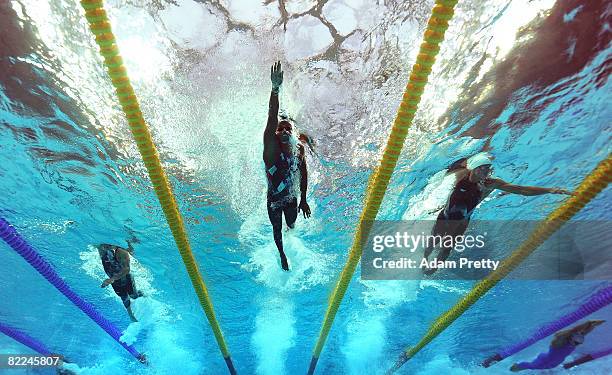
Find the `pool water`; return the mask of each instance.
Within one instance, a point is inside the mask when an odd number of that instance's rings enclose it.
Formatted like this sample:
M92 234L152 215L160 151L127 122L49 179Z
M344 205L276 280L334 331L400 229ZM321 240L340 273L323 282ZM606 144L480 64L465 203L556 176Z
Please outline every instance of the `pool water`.
M127 68L186 223L189 238L238 374L281 374L306 373L330 294L347 257L370 175L378 163L434 1L282 1L109 0L105 2ZM73 361L75 371L84 374L225 374L226 367L192 287L77 0L5 0L0 2L0 216L6 218L55 268L62 279L124 332L123 339L148 356L149 367L136 361L3 242L0 272L0 322L20 329ZM379 220L432 219L450 189L442 171L455 160L486 149L493 157L496 176L512 183L573 189L611 150L611 4L604 0L460 1L379 214ZM529 360L548 348L550 337L486 370L478 365L485 357L527 336L544 324L573 310L609 281L503 281L397 372L403 374L505 374L514 362ZM384 374L403 350L421 339L431 322L472 288L474 281L362 281L357 270L339 311L317 367L317 374ZM280 107L317 140L317 153L308 155L310 219L298 218L296 229L282 232L292 272L282 272L266 211L266 182L261 154L270 85L269 65L281 59L285 71ZM94 243L121 244L133 234L139 239L132 262L132 275L146 297L132 302L139 323L131 323L117 295L99 287L105 276ZM478 206L474 220L541 220L563 200L563 195L526 196L494 194ZM608 306L590 317L610 321L595 330L577 350L574 357L611 347L612 307ZM609 220L612 195L607 187L572 220ZM612 374L612 356L571 369L576 374ZM32 353L31 349L0 335L0 353ZM22 370L32 374L55 373L51 369ZM565 373L559 367L546 374Z

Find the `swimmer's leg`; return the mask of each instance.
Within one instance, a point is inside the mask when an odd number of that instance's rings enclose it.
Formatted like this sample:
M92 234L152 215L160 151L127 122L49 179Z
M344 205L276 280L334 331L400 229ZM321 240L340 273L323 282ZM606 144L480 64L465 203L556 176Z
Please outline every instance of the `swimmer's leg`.
M288 227L292 229L294 228L298 213L297 200L297 198L293 198L295 199L292 199L290 203L289 203L283 207L283 211L285 215L285 220Z
M130 274L126 275L126 276L128 280L128 292L129 296L133 299L136 299L143 296L144 295L142 291L138 290L137 289L133 278Z
M441 249L437 258L439 262L440 261L445 261L449 256L452 249L453 248L444 247L446 248Z
M446 223L447 226L445 231L443 234L444 236L449 235L455 238L455 237L464 235L467 228L469 224L469 219L453 219ZM450 254L454 247L443 247L440 251L437 259L440 261L444 261L448 258Z
M433 252L434 248L433 246L429 246L429 247L425 249L424 254L424 258L427 259L428 259L432 252Z
M129 297L130 296L126 294L125 296L121 296L123 303L125 307L132 322L137 322L137 320L135 317L131 308L131 302Z
M454 237L464 234L469 224L469 219L452 218L449 220L439 218L436 223L432 232L432 235L436 235L445 236L450 235ZM453 248L451 247L443 247L439 252L436 258L439 261L445 261L449 256ZM437 271L437 268L429 268L423 271L425 275L431 275ZM428 247L425 251L425 259L429 256L433 250L433 247Z
M438 261L443 261L447 259L450 254L451 250L451 248L449 248L445 247L440 250L437 257L435 259ZM426 275L431 275L437 271L437 267L432 267L424 270L423 273Z
M446 214L445 210L441 210L432 229L431 236L438 236L443 237L447 233L449 224L448 220L449 220ZM436 247L432 244L424 250L424 258L428 260L429 256L431 255L433 251ZM434 268L426 268L423 272L427 275L433 274L438 269Z
M516 363L511 367L511 371L515 372L525 370L536 370L551 369L557 366L565 360L569 353L562 356L557 355L558 353L554 347L550 346L549 351L539 354L532 362L524 362Z
M272 202L268 201L267 206L269 219L272 225L273 229L273 234L275 243L279 252L280 257L281 261L281 266L284 270L289 271L287 259L283 249L282 236L282 215L283 209L280 207L272 207Z
M449 225L448 220L449 220L444 210L440 211L440 212L432 229L431 236L444 236L448 231L448 227ZM436 247L432 245L426 248L424 252L424 258L427 260L435 248Z
M129 305L126 309L130 318L133 321L131 322L136 322L138 321L135 317L132 311L130 306Z
M130 304L131 304L130 299L129 293L130 293L129 289L131 284L131 274L128 279L124 281L123 279L117 281L111 284L115 292L121 299L132 321L135 322L137 321L132 312Z

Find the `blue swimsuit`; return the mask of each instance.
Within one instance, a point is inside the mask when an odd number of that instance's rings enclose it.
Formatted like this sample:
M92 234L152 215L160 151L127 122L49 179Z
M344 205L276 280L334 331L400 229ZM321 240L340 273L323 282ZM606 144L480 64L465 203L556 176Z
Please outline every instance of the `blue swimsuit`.
M532 361L530 362L523 362L517 364L522 369L551 369L556 367L564 361L566 357L570 355L577 347L568 342L567 341L563 346L557 347L550 346L549 351L541 354Z

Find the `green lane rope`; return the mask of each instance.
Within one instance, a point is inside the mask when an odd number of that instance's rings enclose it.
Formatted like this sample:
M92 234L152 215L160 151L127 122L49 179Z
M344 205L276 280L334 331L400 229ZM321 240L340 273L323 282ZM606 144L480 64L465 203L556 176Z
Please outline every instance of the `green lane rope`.
M454 8L459 0L436 0L424 36L416 62L413 67L404 94L379 166L374 172L367 187L364 209L361 214L347 262L331 295L318 340L314 349L312 359L309 367L308 374L313 374L318 360L333 323L336 314L362 254L361 240L369 234L373 221L376 217L401 151L410 126L417 110L423 92L436 57L440 49L439 44L443 41L448 25L454 14Z
M127 120L132 134L147 170L157 196L197 296L211 327L220 350L228 367L230 374L236 374L231 357L215 314L211 300L193 255L183 221L167 177L161 165L156 148L152 140L150 131L144 119L136 96L129 79L117 46L102 0L80 0L91 31L94 35L113 85L115 87L117 96Z

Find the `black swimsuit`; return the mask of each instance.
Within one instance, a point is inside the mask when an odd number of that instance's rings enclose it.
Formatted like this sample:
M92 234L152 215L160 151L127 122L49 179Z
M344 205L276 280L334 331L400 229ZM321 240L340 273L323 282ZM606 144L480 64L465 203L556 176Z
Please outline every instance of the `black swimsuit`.
M432 235L439 236L451 236L453 237L463 235L467 229L470 217L475 207L479 204L483 197L483 193L478 184L469 181L468 175L457 183L447 202L446 206L439 214L432 230ZM443 246L440 253L437 258L443 261L449 256L452 247ZM434 248L430 247L425 251L425 257L429 256Z
M298 209L296 185L299 180L299 170L301 161L299 157L294 155L287 155L280 151L280 156L273 166L267 169L266 174L268 183L267 204L268 216L273 226L279 227L282 222L282 215L284 212L286 221L289 226L293 225L297 217L297 213Z
M456 185L448 200L447 204L442 212L440 213L439 218L450 220L458 220L469 219L475 207L481 202L483 193L480 188L478 183L470 182L469 180L469 176L466 176L456 184Z
M128 273L127 275L117 280L111 284L115 292L122 300L125 307L130 307L130 297L135 299L141 296L142 294L136 290L132 276ZM109 278L120 272L123 267L117 258L115 252L117 247L111 245L103 244L105 251L102 257L102 263L105 271Z
M268 184L268 200L275 201L282 200L289 196L295 196L295 185L299 171L299 167L300 161L298 157L293 155L286 155L282 152L280 152L279 158L271 167L267 169L266 173Z

